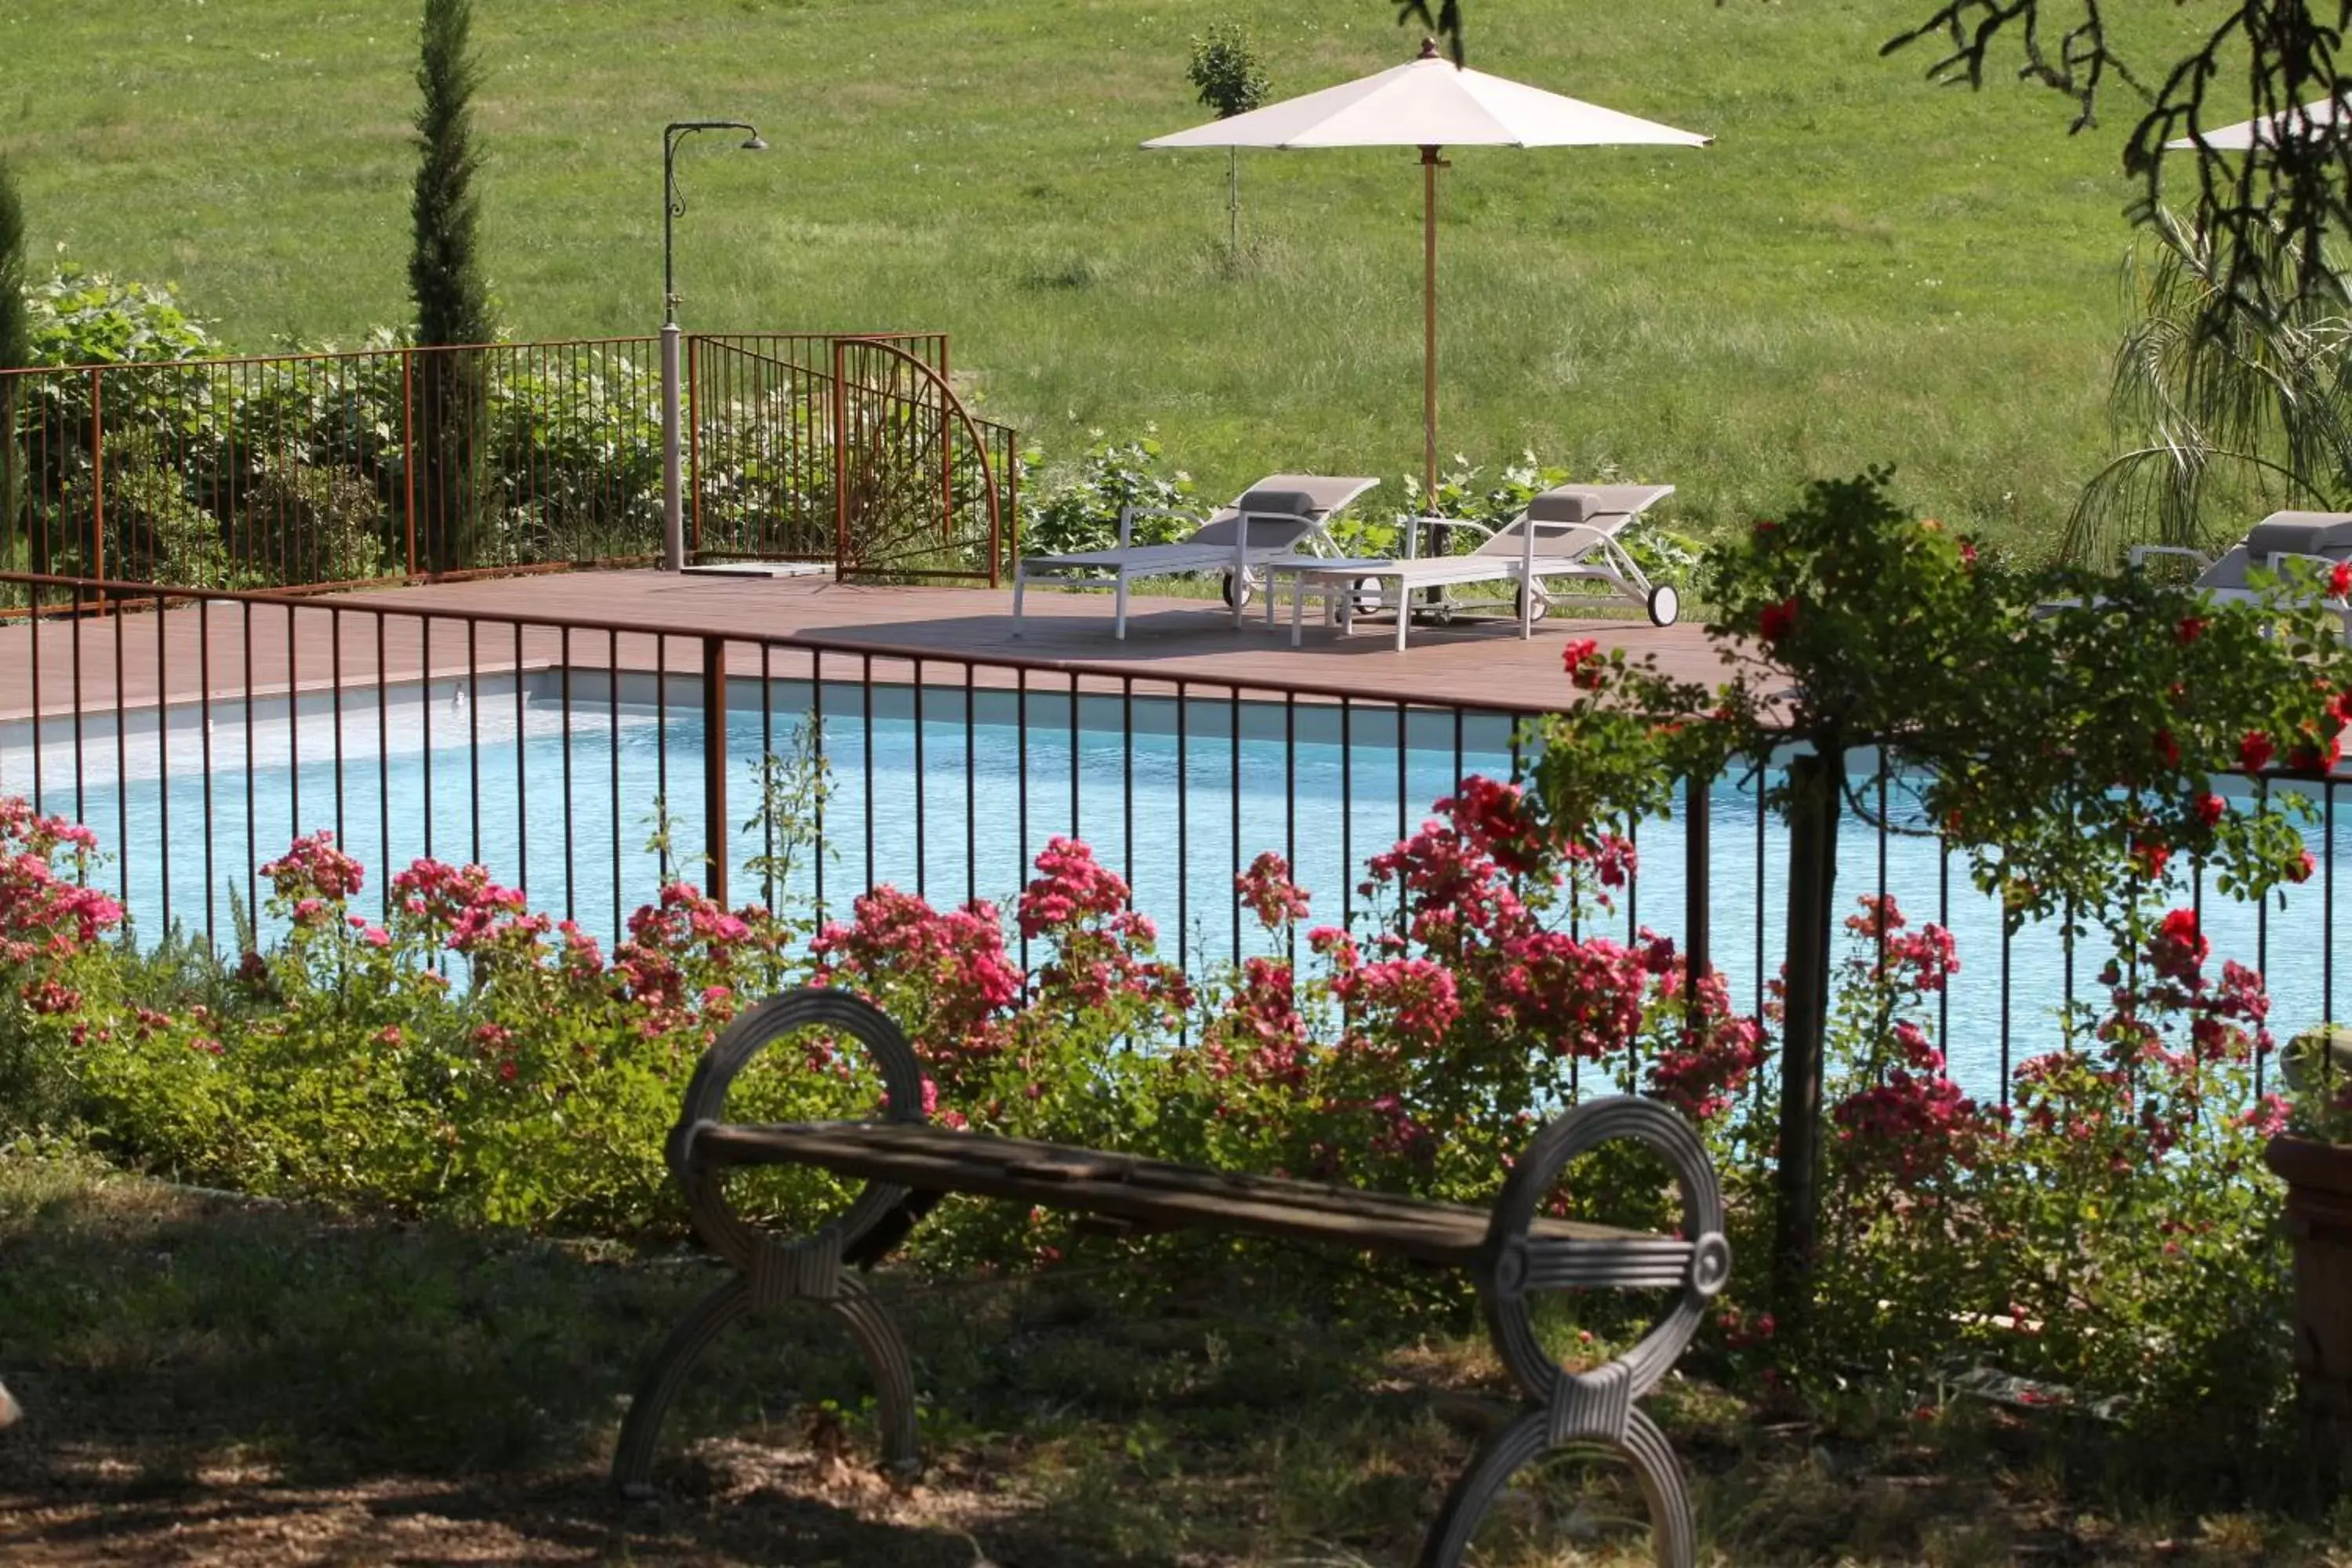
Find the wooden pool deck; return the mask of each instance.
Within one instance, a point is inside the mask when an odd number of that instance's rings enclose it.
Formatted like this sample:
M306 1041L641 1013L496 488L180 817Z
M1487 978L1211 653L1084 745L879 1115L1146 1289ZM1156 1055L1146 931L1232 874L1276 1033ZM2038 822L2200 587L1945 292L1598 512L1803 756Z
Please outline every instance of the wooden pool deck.
M1674 676L1713 682L1728 673L1718 653L1693 624L1656 629L1636 615L1550 618L1528 640L1506 619L1415 626L1407 651L1394 652L1390 628L1376 622L1344 637L1311 606L1302 647L1290 647L1287 602L1273 629L1255 604L1241 628L1216 600L1141 597L1131 602L1127 640L1112 638L1110 595L1031 589L1023 635L1014 637L1010 590L841 584L825 578L773 578L611 571L506 577L282 600L219 600L152 611L0 625L0 721L242 698L558 667L700 674L706 637L723 637L730 675L805 677L819 649L827 679L858 679L870 659L873 679L934 684L1012 685L1023 666L1039 689L1166 690L1179 682L1229 689L1537 712L1566 699L1559 651L1573 637L1651 655Z

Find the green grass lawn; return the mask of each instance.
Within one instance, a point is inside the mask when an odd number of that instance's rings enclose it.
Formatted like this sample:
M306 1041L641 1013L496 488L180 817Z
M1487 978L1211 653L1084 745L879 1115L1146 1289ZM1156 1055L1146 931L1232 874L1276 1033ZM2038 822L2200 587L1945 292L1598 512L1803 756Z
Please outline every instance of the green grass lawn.
M1126 434L1156 420L1172 455L1217 492L1276 467L1398 474L1419 468L1420 177L1410 150L1249 154L1243 163L1246 263L1223 265L1224 158L1138 151L1139 140L1203 119L1183 76L1190 34L1228 14L1254 26L1280 96L1330 84L1407 58L1415 43L1383 0L735 0L693 8L633 0L563 5L478 4L489 266L509 331L534 338L645 331L659 321L659 125L670 118L751 119L774 148L758 156L707 136L686 153L678 268L689 326L809 329L944 328L985 409L1066 454L1094 426ZM1777 505L1801 478L1896 462L1916 503L2028 546L2047 540L2109 445L2101 395L2123 313L2126 99L2105 127L2070 139L2063 100L2008 81L1976 95L1925 84L1926 50L1882 61L1874 50L1927 0L1486 1L1473 10L1473 64L1717 137L1709 151L1464 149L1443 187L1444 447L1491 464L1527 446L1587 472L1604 465L1680 485L1677 517L1700 531ZM415 0L166 0L131 11L51 0L0 0L0 143L20 170L34 244L128 276L173 279L242 347L286 335L346 340L404 317ZM2194 9L2139 7L2127 18L2163 59L2202 25Z

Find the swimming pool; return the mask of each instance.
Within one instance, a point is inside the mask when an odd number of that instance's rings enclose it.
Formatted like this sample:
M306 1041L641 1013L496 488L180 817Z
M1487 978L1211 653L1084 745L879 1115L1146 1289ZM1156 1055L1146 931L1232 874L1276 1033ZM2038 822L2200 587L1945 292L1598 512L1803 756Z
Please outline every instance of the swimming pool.
M880 683L735 679L724 724L730 889L738 900L769 894L751 865L767 846L757 826L756 760L811 724L835 780L820 816L824 853L773 891L786 908L844 914L856 893L887 881L947 905L975 895L1009 906L1037 851L1057 833L1087 839L1162 928L1162 949L1197 972L1269 947L1253 921L1237 917L1232 879L1263 848L1285 852L1324 921L1341 919L1370 859L1415 826L1463 773L1509 774L1512 726L1502 715L1317 702L1080 694ZM0 788L89 823L116 857L101 879L121 891L142 938L177 923L228 940L231 900L255 896L255 869L298 834L329 827L370 869L360 909L373 910L391 868L423 855L473 861L610 942L630 910L656 895L666 860L648 842L666 814L673 870L699 880L707 737L695 683L553 669L335 694L129 713L118 746L110 715L30 729L0 727ZM1999 911L1932 838L1880 833L1849 817L1840 839L1840 908L1884 886L1916 921L1941 919L1957 935L1963 966L1944 1005L1954 1073L1973 1093L1994 1093L2006 1068L2056 1043L2053 1010L2070 994L2091 1000L2105 941L2086 942L2076 963L2047 925L2002 942ZM1721 782L1709 795L1711 956L1743 1008L1759 1005L1759 977L1778 968L1785 913L1785 835L1758 806L1755 778ZM2334 874L2348 856L2326 822L2309 838L2329 870L2265 911L2208 896L2205 922L2216 952L2266 970L2283 1037L2340 1006L2329 949ZM1641 874L1606 925L1685 936L1687 841L1682 823L1659 822L1641 833Z

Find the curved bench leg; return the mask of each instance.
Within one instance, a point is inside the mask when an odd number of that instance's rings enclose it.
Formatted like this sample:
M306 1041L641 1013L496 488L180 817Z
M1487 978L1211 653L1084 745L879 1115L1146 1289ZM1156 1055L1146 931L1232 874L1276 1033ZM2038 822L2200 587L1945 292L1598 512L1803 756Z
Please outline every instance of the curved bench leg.
M687 1374L719 1334L752 1309L752 1294L749 1281L738 1276L708 1293L677 1323L664 1342L634 1396L617 1442L612 1470L612 1485L620 1495L634 1501L653 1497L650 1476L660 1429Z
M1513 1473L1549 1449L1549 1422L1545 1412L1532 1411L1488 1434L1448 1493L1423 1542L1415 1568L1456 1568L1475 1530L1496 1495Z
M860 1346L876 1387L882 1453L882 1468L900 1481L912 1482L922 1469L917 1425L917 1408L910 1358L902 1335L874 1298L857 1279L844 1277L839 1283L839 1295L827 1305L845 1321Z
M662 1345L632 1402L617 1441L611 1480L617 1493L635 1501L652 1498L651 1472L661 1427L687 1376L718 1336L739 1319L753 1311L755 1303L751 1283L738 1277L709 1293L680 1321ZM858 1280L840 1279L837 1296L825 1303L851 1330L876 1384L884 1469L910 1482L921 1470L911 1363L904 1340L879 1304Z
M1416 1568L1457 1568L1479 1523L1513 1473L1550 1451L1549 1413L1532 1410L1488 1435L1449 1491L1416 1559ZM1624 1442L1615 1445L1633 1468L1647 1502L1653 1527L1654 1558L1659 1568L1693 1568L1696 1556L1696 1531L1679 1467L1664 1436L1642 1411L1629 1412Z

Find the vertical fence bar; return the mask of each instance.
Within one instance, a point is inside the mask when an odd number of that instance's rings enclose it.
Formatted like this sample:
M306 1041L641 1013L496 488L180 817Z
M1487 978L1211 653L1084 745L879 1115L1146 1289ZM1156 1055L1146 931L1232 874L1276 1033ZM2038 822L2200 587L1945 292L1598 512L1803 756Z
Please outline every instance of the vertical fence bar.
M380 837L378 849L381 870L378 879L380 912L388 925L390 919L390 897L394 858L391 838L391 812L389 781L389 693L387 662L387 613L379 610L373 616L375 630L375 701L377 719L377 758Z
M1189 909L1188 871L1192 862L1189 851L1189 811L1188 702L1186 683L1181 679L1174 685L1176 757L1175 797L1177 827L1177 959L1180 969L1185 964Z
M529 843L531 820L529 809L527 779L528 770L527 722L524 681L524 641L522 622L517 621L510 625L513 649L510 672L515 725L514 758L516 773L515 791L517 834L517 888L530 889L529 863Z
M434 762L432 734L434 670L431 658L431 632L435 618L429 612L421 616L418 623L420 675L418 683L421 748L423 853L427 859L434 857L435 834L434 813Z
M977 900L977 853L975 681L975 667L968 660L964 663L963 704L964 844L966 901L968 905Z
M247 909L251 912L258 910L255 739L257 728L256 696L253 674L252 604L240 603L240 626L242 641L243 716L245 766L244 783L246 839L244 859L248 888Z
M622 803L621 740L619 697L622 676L617 633L607 632L607 706L610 793L611 854L613 879L613 937L617 943L624 930L623 858L621 821Z
M813 802L814 839L812 857L814 879L814 924L821 930L826 915L824 869L828 856L824 829L824 807L829 788L817 789ZM825 732L824 716L824 698L823 649L811 652L811 716L812 743L820 777L829 777L825 772Z
M105 480L103 449L103 378L100 371L94 367L89 374L91 405L90 457L92 490L91 550L87 570L89 576L103 579L107 574L105 542ZM104 614L105 601L102 594L99 598L100 612Z
M417 494L414 406L414 349L404 349L400 351L402 394L401 456L404 489L405 574L412 580L419 576L416 530Z
M348 853L349 841L346 822L345 767L343 736L343 668L341 647L341 608L331 607L329 612L333 784L335 835L338 847Z
M213 768L208 599L200 596L196 602L199 681L198 717L202 779L201 793L205 827L203 845L204 882L206 946L217 954L217 936L215 911L215 836L213 830ZM36 767L37 775L38 756L37 726Z
M1029 844L1029 796L1027 670L1025 666L1016 669L1014 737L1016 758L1016 802L1018 860L1015 878L1016 885L1025 880L1030 867ZM1029 973L1029 938L1025 928L1021 934L1019 958L1025 986Z
M576 891L576 862L573 825L574 795L573 784L572 679L571 647L571 626L567 624L559 629L560 760L562 787L562 847L564 886L564 917L567 921L577 920Z
M167 667L166 596L159 592L154 598L152 616L155 646L157 754L158 845L157 854L160 880L160 925L167 934L172 929L170 802L171 772L169 763L168 724L170 689ZM122 846L127 858L128 844Z
M479 721L481 703L478 657L478 622L469 616L465 623L467 637L467 684L465 689L467 727L468 804L471 858L476 864L483 863Z
M127 763L128 742L125 690L126 668L123 618L117 605L110 617L113 636L113 671L116 700L113 741L117 791L116 798L118 863L121 867L121 902L127 910L131 905L129 880L128 784Z
M289 842L302 835L299 736L299 653L296 644L296 616L290 606L283 609L286 644L286 678L284 700L288 717Z
M919 657L913 661L910 702L912 721L913 775L911 785L915 812L914 836L916 891L919 899L927 898L926 784L925 745L924 661Z
M1354 883L1352 848L1352 819L1353 814L1351 707L1349 699L1343 695L1339 700L1339 754L1341 784L1339 810L1341 864L1342 928L1350 927L1352 921L1352 891Z
M1685 995L1690 1016L1698 1017L1702 984L1710 969L1711 812L1711 780L1695 773L1685 781Z
M667 633L654 635L655 657L654 682L656 743L656 777L657 866L660 881L666 885L673 879L673 849L668 832L671 805L667 784Z
M1236 967L1240 964L1243 924L1240 886L1243 869L1241 744L1244 710L1239 687L1229 689L1229 775L1231 873L1225 904L1231 926L1231 961Z
M726 642L722 637L703 637L702 686L704 743L703 771L706 852L709 868L706 889L709 897L724 907L729 901L726 703L727 698Z
M761 672L759 689L761 721L761 760L756 776L760 782L759 821L762 830L762 904L772 912L781 908L775 877L776 826L772 803L775 760L773 728L774 691L772 670L772 645L763 640L760 645Z
M865 884L869 889L876 885L876 783L874 733L875 721L872 654L861 655L861 683L864 783Z

